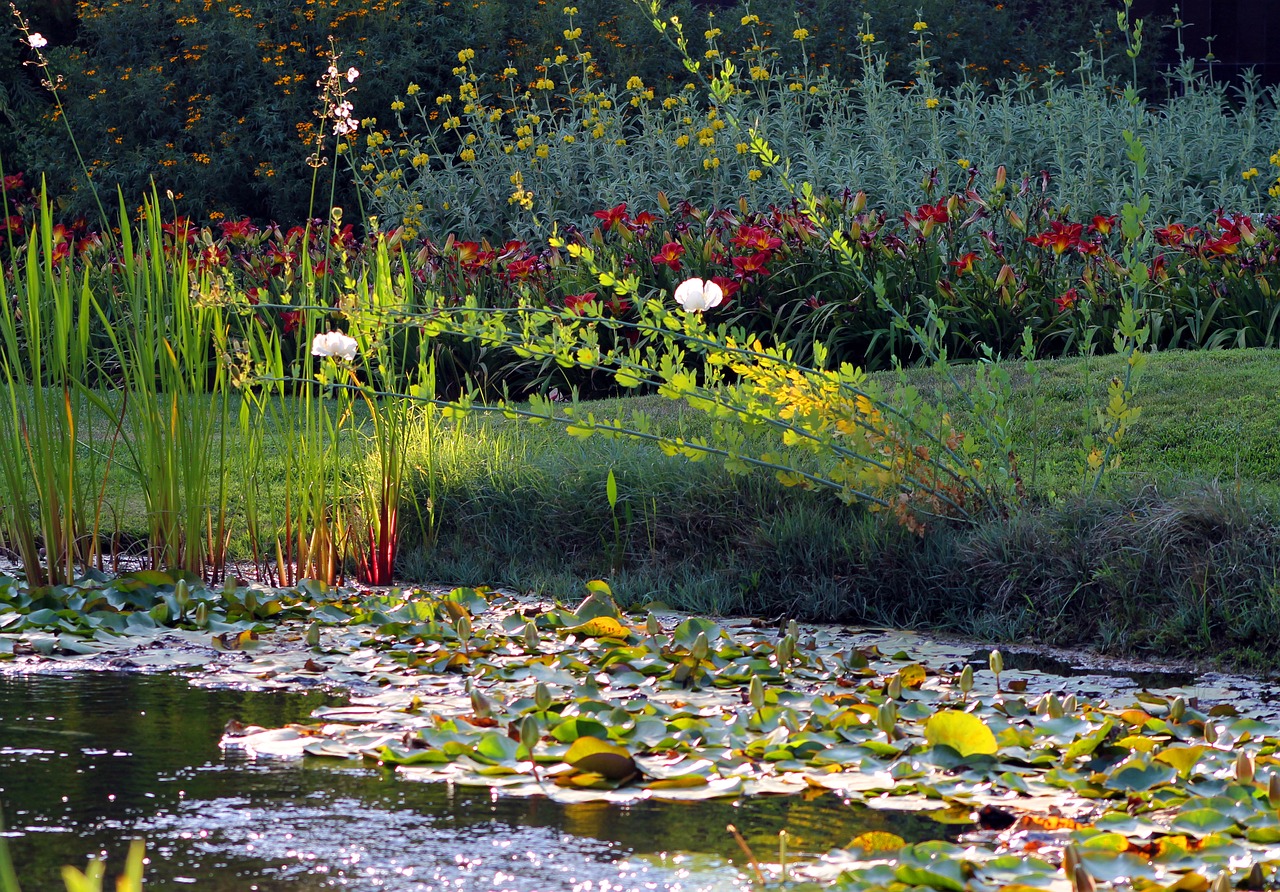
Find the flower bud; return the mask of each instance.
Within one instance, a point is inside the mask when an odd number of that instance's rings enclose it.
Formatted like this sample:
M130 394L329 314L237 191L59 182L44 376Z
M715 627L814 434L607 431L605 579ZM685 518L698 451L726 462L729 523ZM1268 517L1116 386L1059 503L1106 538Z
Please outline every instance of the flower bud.
M197 607L195 617L195 623L197 627L204 628L208 623L208 603L203 601Z
M1073 878L1076 868L1081 864L1078 850L1074 844L1067 844L1063 850L1063 868L1064 872L1068 878Z
M876 724L877 728L890 737L891 737L896 726L898 711L896 704L892 701L886 701L878 707L876 715Z
M549 689L545 683L539 682L535 689L535 705L539 711L544 712L548 710L552 704L553 700Z
M972 665L966 664L960 675L957 686L961 692L967 694L973 687L974 674Z
M318 647L320 643L320 627L318 623L313 622L308 627L306 631L305 641L307 646L313 648Z
M458 618L455 623L455 629L457 636L465 647L471 636L472 629L469 616L463 615Z
M1268 799L1271 807L1280 809L1280 775L1274 772L1269 775L1268 790Z
M474 716L479 719L487 719L491 717L493 710L492 703L477 688L473 688L470 693L470 697L472 709Z
M190 600L190 593L188 584L185 579L179 579L175 585L174 598L180 608L185 608Z
M763 708L765 704L765 694L763 684L758 676L753 675L749 685L749 700L754 709L759 710Z
M662 627L660 622L654 613L650 612L646 620L646 632L648 636L655 637L662 633Z
M999 650L992 650L989 655L989 667L992 673L998 676L1003 672L1004 664L1002 655Z
M887 680L885 688L886 696L892 700L896 700L902 696L902 683L900 675L895 674Z
M998 191L1004 189L1007 179L1007 170L1004 165L1000 165L997 169L994 184L994 188Z
M520 737L520 741L530 753L532 756L533 749L539 741L541 737L541 733L538 720L534 715L526 715L522 721L519 729Z
M1181 722L1185 715L1187 703L1184 697L1178 696L1172 701L1169 711L1169 717L1170 721L1176 724Z
M1224 869L1219 872L1210 886L1210 892L1232 892L1233 888L1229 871Z
M1235 764L1235 777L1238 783L1243 784L1249 784L1254 780L1255 772L1255 765L1254 761L1247 751L1241 750L1238 755Z
M1204 726L1203 738L1208 744L1213 744L1217 742L1219 736L1217 726L1211 722L1206 722Z
M705 633L701 631L693 644L691 650L691 654L694 659L700 661L706 659L709 653L709 642Z
M1054 692L1047 695L1046 712L1051 719L1058 719L1064 717L1064 710L1061 702Z
M1075 694L1071 694L1063 702L1062 709L1065 714L1075 715L1079 710L1078 699Z
M798 623L793 618L788 623L786 634L793 639L798 641L799 633Z
M1072 881L1075 892L1096 892L1097 887L1096 882L1087 871L1082 864L1077 864L1073 872Z
M537 652L540 644L540 636L533 620L527 620L525 624L523 642L525 650L529 652Z

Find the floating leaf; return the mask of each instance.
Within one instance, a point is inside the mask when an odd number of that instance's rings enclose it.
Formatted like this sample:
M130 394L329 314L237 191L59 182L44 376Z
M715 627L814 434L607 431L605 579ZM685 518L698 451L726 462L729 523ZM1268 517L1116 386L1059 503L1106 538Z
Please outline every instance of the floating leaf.
M595 638L605 638L626 639L630 633L629 629L616 619L610 616L599 616L564 631L574 633L581 636Z
M600 738L594 737L578 737L564 757L564 761L581 771L597 774L610 780L624 781L638 775L639 771L635 761L625 749Z
M998 752L998 747L994 734L982 720L973 714L954 710L941 710L928 719L925 728L925 739L933 746L943 745L948 746L964 757L975 755L993 755Z
M905 844L905 840L895 834L883 831L869 831L861 834L850 841L846 848L852 850L856 850L866 857L873 857L889 853L897 853Z

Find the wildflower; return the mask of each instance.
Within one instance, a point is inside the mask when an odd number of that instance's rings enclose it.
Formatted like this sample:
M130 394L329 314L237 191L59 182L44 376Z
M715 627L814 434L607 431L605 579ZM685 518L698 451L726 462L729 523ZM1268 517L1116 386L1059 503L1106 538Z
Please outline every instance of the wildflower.
M360 74L359 70L354 67L350 67L345 74L346 79L348 83L352 83L358 78Z
M658 254L654 255L651 259L655 266L664 265L677 272L681 267L681 257L686 251L681 244L674 242L664 244Z
M415 95L420 92L420 86L415 83L410 83L406 88L406 93L409 95Z
M724 299L723 288L713 281L705 281L699 278L692 278L683 282L675 289L674 296L675 301L688 313L699 312L710 309L720 305Z
M924 21L916 21L913 25L913 31L920 32L926 30L928 26Z
M605 231L609 230L617 223L624 223L628 220L627 209L627 203L624 202L612 208L597 211L593 212L593 216L603 221Z
M358 346L355 339L340 331L332 331L317 334L312 341L311 354L320 357L329 357L351 361L355 359Z
M962 169L967 170L971 167L971 163L968 159L962 158L957 160L956 164L962 168Z
M969 252L962 255L955 260L951 261L951 265L955 268L957 276L972 272L976 260L978 260L978 255L974 252Z
M869 44L875 42L876 38L874 33L865 33L861 35L861 39L864 44Z
M761 170L752 167L747 173L748 181L755 182L761 179L763 175Z
M36 49L44 48L48 43L47 39L41 34L37 32L34 32L28 36L28 42L31 48Z
M1251 167L1250 169L1243 171L1241 175L1243 180L1247 181L1259 175L1259 170L1255 167Z
M1109 216L1097 215L1093 219L1089 227L1090 231L1096 232L1104 236L1108 235L1116 223L1117 217L1113 215Z
M460 153L460 159L466 163L471 163L475 161L476 157L475 151L469 148L465 148Z
M749 14L742 17L739 24L744 27L760 24L760 19L755 14Z
M811 33L805 28L799 28L793 31L793 39L800 41L808 39Z
M1079 300L1080 295L1076 289L1074 288L1068 290L1058 297L1054 299L1054 303L1060 313L1068 310L1074 307Z
M597 299L597 292L586 292L581 294L567 295L564 300L564 306L566 310L577 315L580 315L585 312L586 306Z
M930 97L926 99L925 105L927 109L934 109L938 108L940 104L940 100L935 97Z

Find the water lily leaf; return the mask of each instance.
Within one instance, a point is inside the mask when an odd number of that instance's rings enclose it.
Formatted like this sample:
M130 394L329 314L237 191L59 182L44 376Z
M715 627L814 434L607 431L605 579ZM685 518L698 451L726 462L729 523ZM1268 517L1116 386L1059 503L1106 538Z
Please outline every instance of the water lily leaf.
M578 625L565 629L566 633L575 633L585 637L600 638L626 639L631 632L621 622L610 616L599 616Z
M905 846L905 840L895 834L883 831L871 831L863 833L851 840L845 848L856 851L868 858L890 853L895 853Z
M899 669L897 673L904 688L913 689L919 689L926 679L927 675L925 667L918 663L912 663Z
M744 784L743 778L736 777L716 778L709 780L707 784L698 787L651 790L645 790L653 799L664 801L699 801L740 795L743 790Z
M1234 829L1237 825L1233 818L1213 808L1195 808L1181 813L1174 818L1171 825L1174 829L1202 836Z
M519 743L506 735L493 731L489 731L481 736L480 741L476 744L474 758L478 761L494 764L506 764L516 761L519 747Z
M709 777L697 774L686 774L684 775L676 776L652 781L644 785L646 789L658 790L685 789L706 786L709 782Z
M915 886L925 886L945 892L964 892L965 887L964 866L962 862L937 857L926 864L901 864L896 868L895 877L898 881Z
M1163 764L1149 764L1143 759L1135 758L1124 763L1107 778L1104 784L1109 789L1133 792L1142 792L1172 781L1176 775L1174 767Z
M1199 745L1185 745L1175 744L1164 748L1154 755L1154 759L1174 767L1182 778L1188 777L1192 768L1197 764L1202 754L1207 751L1207 747Z
M557 740L563 743L572 743L583 737L607 738L608 734L607 728L600 722L592 718L581 716L575 716L566 719L553 728L551 734Z
M639 772L636 762L624 748L597 737L585 736L576 739L562 760L581 771L598 774L610 780L624 781L636 776Z
M954 710L941 710L933 715L925 724L925 737L928 743L934 746L942 745L949 746L963 757L974 755L992 755L998 752L998 746L993 732L982 720L973 714Z
M700 634L705 634L709 642L715 642L723 633L723 629L718 625L710 620L698 617L690 617L676 627L672 634L673 641L687 648L692 646Z
M135 581L143 585L158 587L175 584L174 576L162 571L146 569L126 573L121 574L121 579Z

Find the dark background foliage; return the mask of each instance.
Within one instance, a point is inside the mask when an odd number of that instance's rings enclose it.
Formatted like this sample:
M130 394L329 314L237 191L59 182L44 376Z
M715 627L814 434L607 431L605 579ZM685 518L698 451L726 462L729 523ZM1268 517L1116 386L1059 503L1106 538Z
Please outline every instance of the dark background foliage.
M541 60L559 52L566 23L561 3L502 0L83 0L73 7L62 0L25 9L33 28L49 38L50 71L63 77L59 98L100 193L140 196L151 184L174 193L181 208L202 219L248 215L290 222L303 219L313 205L313 171L306 162L318 126L316 81L326 68L331 36L345 66L361 69L355 100L357 117L386 116L392 99L416 82L428 96L448 89L459 48L474 48L476 69L491 72L513 64L531 81ZM1017 76L1035 80L1048 69L1071 70L1078 47L1115 55L1114 0L921 0L916 6L889 0L803 0L759 10L764 38L776 45L785 65L801 63L791 32L800 25L810 30L810 64L829 65L838 78L854 77L857 34L867 21L890 59L890 75L905 83L912 74L911 25L919 15L930 24L935 68L945 85L966 77L984 83ZM45 175L70 212L90 209L84 177L64 126L24 45L15 30L0 46L0 149L5 169ZM647 16L630 0L580 0L576 23L605 76L624 80L637 73L648 83L680 82L686 77L675 53L661 50ZM742 3L676 1L665 8L685 20L696 48L710 16L724 33L719 42L727 50L746 45ZM354 197L342 192L349 177L319 170L314 207L326 207L331 183L348 205ZM1153 94L1161 88L1152 53L1143 76Z

